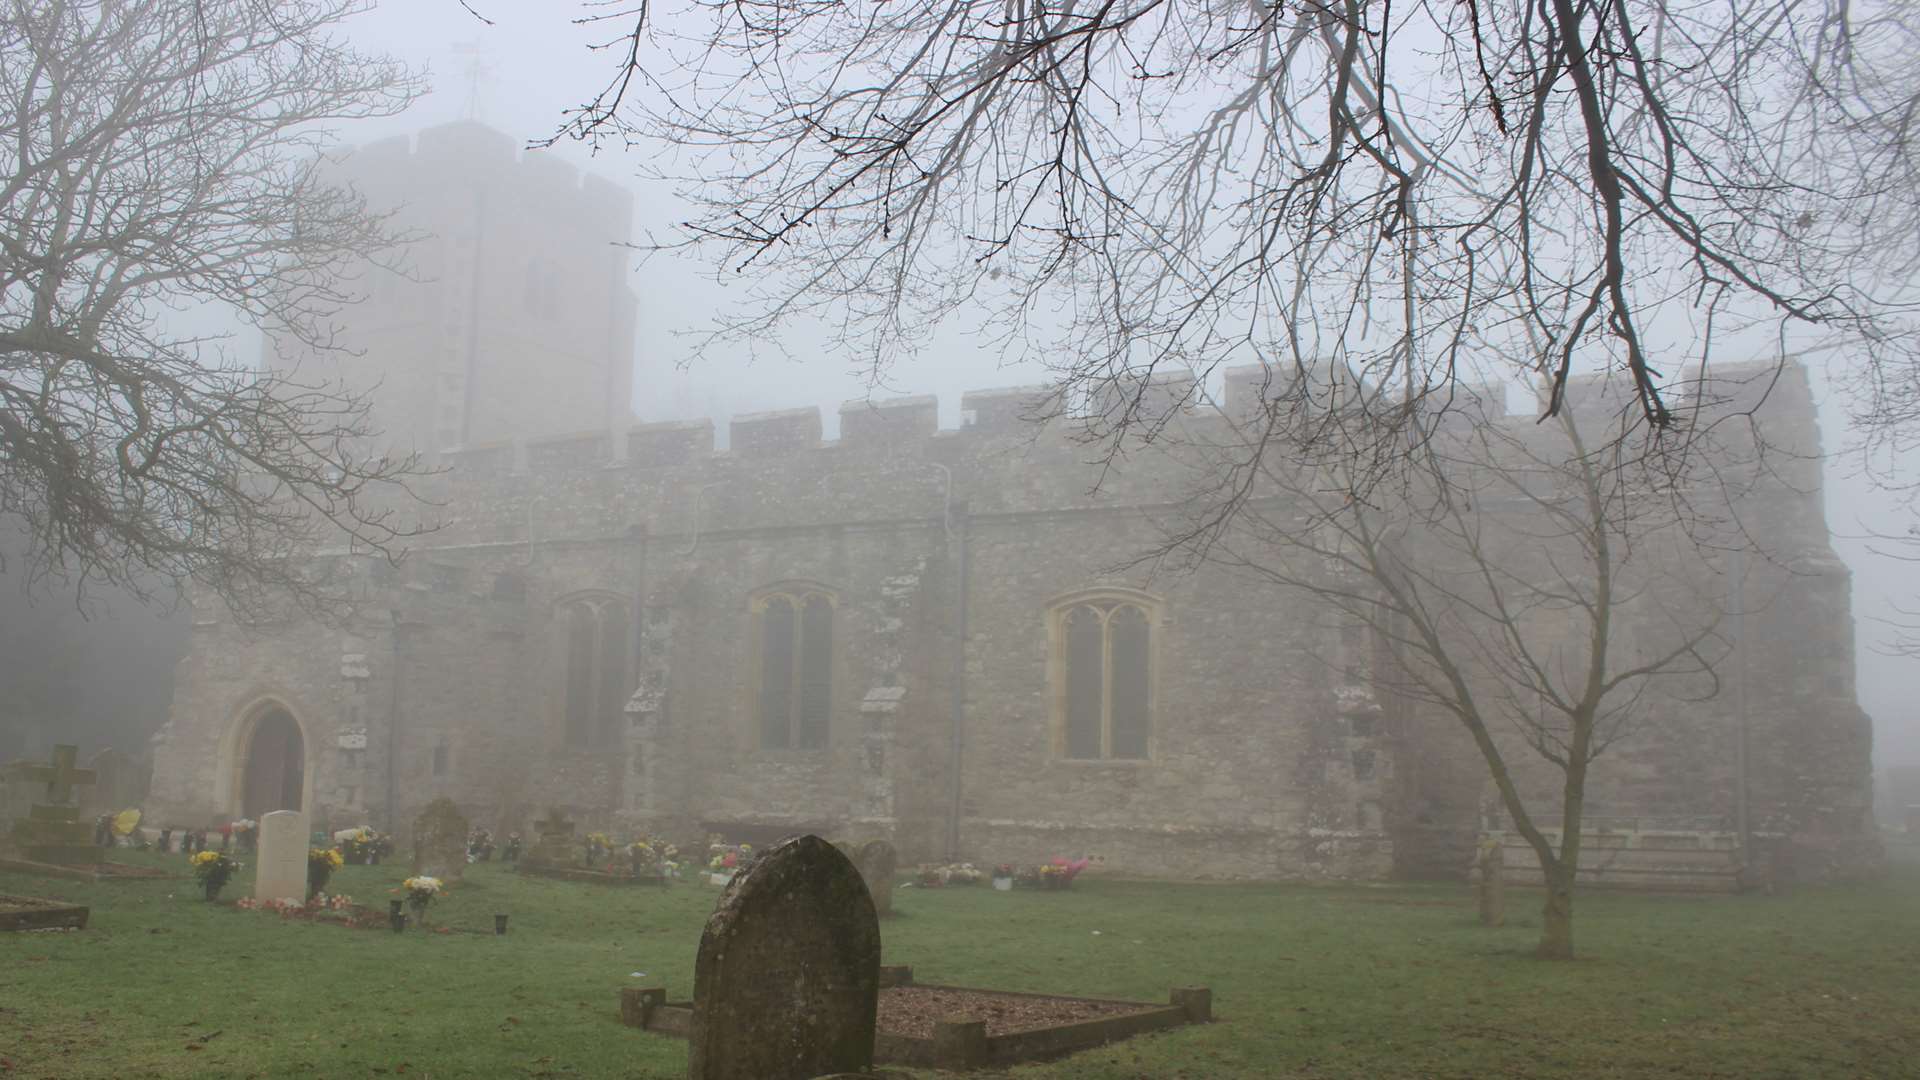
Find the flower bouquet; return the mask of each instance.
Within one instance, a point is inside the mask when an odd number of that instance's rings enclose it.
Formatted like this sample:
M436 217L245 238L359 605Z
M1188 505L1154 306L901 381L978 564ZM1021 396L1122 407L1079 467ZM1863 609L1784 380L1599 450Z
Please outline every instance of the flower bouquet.
M995 867L992 877L993 888L1000 891L1009 891L1013 886L1016 875L1016 868L1010 864L1000 864Z
M446 890L439 878L428 876L415 876L405 880L402 887L405 893L405 899L412 912L413 921L417 924L423 924L428 905Z
M591 832L585 838L586 867L594 868L601 860L611 855L614 846L611 837L603 832Z
M223 852L207 850L199 852L190 859L191 866L204 891L205 899L212 902L218 895L232 877L242 867L239 862Z
M973 885L981 881L983 876L979 870L970 863L956 863L954 864L922 866L919 873L920 883L923 887L935 887Z
M307 863L307 895L312 898L323 892L332 875L345 862L342 853L332 848L310 848Z
M677 868L678 850L675 846L657 838L643 835L630 843L626 850L633 877L656 875L664 878L672 876Z
M1057 889L1067 889L1077 875L1089 865L1089 860L1084 857L1074 860L1057 857L1038 868L1038 883L1042 888Z
M708 865L712 882L716 884L725 884L730 881L734 874L750 865L754 857L752 845L742 844L736 847L715 843L710 846L710 857Z
M377 865L382 857L392 853L392 842L389 838L368 827L364 826L335 835L345 862L357 865Z

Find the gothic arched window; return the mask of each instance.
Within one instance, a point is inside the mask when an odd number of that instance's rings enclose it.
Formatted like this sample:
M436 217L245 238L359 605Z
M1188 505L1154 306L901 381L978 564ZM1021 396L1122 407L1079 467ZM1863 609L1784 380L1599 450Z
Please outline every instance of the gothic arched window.
M565 664L564 701L564 741L575 746L608 745L616 741L627 689L628 614L624 601L604 593L567 600L559 608L558 617L563 637Z
M1155 657L1154 628L1159 623L1157 601L1130 591L1115 590L1074 595L1050 608L1050 625L1056 754L1072 760L1143 760L1149 758L1155 709Z
M757 712L761 747L772 749L817 749L827 746L833 697L832 675L835 597L823 589L810 586L786 586L758 593L752 603L758 662Z

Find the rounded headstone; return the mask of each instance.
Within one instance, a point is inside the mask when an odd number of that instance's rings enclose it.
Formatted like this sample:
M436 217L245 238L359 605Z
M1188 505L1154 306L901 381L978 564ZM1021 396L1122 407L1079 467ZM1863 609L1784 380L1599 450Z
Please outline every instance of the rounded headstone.
M877 913L882 916L891 914L891 903L895 876L897 872L897 854L892 844L882 838L866 842L859 847L855 861L867 886Z
M451 799L441 797L430 802L416 818L414 824L412 870L414 874L432 876L446 882L461 881L466 859L470 824Z
M776 843L730 882L705 926L697 958L688 1075L696 1080L806 1080L826 1074L869 1070L873 1060L879 985L880 934L874 907L857 866L818 836L804 835Z

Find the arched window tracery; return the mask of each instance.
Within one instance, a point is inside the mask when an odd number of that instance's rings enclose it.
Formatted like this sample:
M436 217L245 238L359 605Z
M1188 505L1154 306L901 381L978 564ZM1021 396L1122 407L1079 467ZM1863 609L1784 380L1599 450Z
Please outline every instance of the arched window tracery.
M830 592L814 585L778 586L756 594L751 606L758 654L758 690L756 707L761 747L768 749L821 749L828 745L831 725L836 597Z
M570 746L606 746L617 742L627 690L628 610L623 600L609 594L591 594L562 602L556 614L563 633L565 676L563 695L564 741Z
M1057 754L1071 760L1145 760L1151 757L1156 697L1156 628L1159 623L1159 602L1129 589L1081 593L1057 602L1049 609L1050 631L1054 642L1052 672Z

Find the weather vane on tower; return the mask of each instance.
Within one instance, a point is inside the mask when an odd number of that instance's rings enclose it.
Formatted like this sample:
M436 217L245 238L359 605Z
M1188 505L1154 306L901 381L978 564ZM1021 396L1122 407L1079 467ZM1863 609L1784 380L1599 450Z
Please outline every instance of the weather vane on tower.
M481 41L477 38L469 42L456 42L451 45L452 52L468 57L465 69L468 86L467 99L463 118L471 121L480 119L481 87L486 76L493 70L484 60L485 52Z

